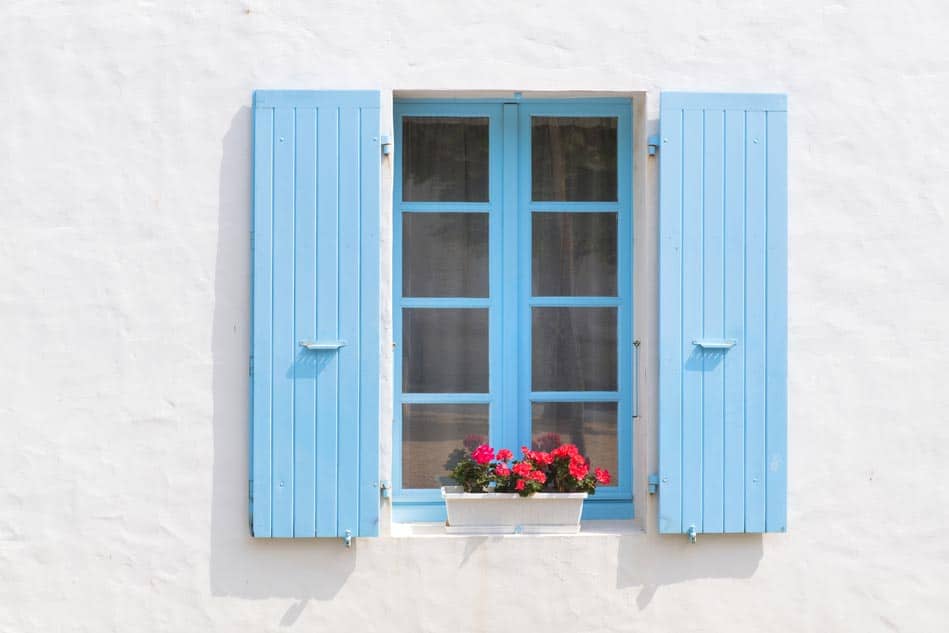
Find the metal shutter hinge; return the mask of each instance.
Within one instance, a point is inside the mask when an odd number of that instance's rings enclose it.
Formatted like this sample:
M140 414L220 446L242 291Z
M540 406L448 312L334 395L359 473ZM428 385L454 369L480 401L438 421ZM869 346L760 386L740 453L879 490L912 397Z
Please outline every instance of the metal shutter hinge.
M659 135L649 135L647 139L647 150L649 155L656 155L658 151L659 147L660 141Z
M392 153L393 144L391 136L387 135L383 135L381 138L381 148L382 154L387 156Z
M660 481L658 473L653 473L648 476L648 483L647 490L650 495L655 495L658 491Z
M384 480L379 483L381 497L386 499L390 498L391 484L388 480Z

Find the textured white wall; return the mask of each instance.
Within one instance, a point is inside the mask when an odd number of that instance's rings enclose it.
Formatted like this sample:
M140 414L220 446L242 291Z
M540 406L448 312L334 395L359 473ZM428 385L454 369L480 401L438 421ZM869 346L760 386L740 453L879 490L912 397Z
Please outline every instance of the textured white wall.
M949 620L949 466L949 390L945 386L949 312L948 213L949 185L949 5L941 1L673 0L658 3L598 2L262 2L37 2L6 0L0 8L0 425L0 632L37 631L464 631L549 626L572 631L937 631ZM698 546L649 534L571 538L362 539L351 552L334 542L254 542L246 529L249 165L251 90L269 88L643 90L652 129L659 89L784 91L790 94L790 532L762 537L701 537ZM655 230L655 173L649 170L647 200L637 231ZM654 244L646 241L637 256L654 257Z

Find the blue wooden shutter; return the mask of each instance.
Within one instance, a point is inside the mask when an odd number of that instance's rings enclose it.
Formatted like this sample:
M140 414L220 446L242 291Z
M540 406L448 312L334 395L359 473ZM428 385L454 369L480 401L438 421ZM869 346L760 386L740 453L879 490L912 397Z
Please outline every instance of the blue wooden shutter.
M786 98L781 95L663 93L661 98L660 191L660 283L659 530L671 533L778 532L786 530L787 314L787 131Z
M253 131L253 271L251 387L251 494L252 534L258 537L377 536L379 505L378 470L379 234L380 157L379 140L379 92L257 91L254 96Z

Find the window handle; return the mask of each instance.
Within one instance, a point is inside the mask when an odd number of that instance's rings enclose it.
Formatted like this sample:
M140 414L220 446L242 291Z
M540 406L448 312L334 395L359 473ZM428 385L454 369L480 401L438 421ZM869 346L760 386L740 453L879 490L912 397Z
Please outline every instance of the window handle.
M335 351L346 345L346 342L338 340L332 341L317 341L301 340L298 344L308 350L320 351L322 350Z
M693 344L704 349L713 349L726 350L736 346L736 340L732 339L693 339Z

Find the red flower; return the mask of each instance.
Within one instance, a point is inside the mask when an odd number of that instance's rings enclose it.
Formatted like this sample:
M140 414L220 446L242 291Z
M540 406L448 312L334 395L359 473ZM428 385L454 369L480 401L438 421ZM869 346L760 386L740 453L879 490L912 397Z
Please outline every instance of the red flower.
M530 455L532 451L527 447L523 445L520 449L522 453L525 457L526 458Z
M569 465L569 471L572 476L579 480L584 478L589 473L589 468L584 457L579 454L575 454L571 459Z
M539 483L544 484L547 479L546 475L543 471L535 470L530 473L529 478Z
M475 449L472 453L472 459L480 465L486 465L494 459L494 449L486 444L482 444Z
M531 457L532 460L539 464L545 465L549 465L553 463L553 458L550 453L544 452L532 452Z
M513 457L513 453L508 449L501 449L497 451L496 459L499 461L510 461Z
M611 480L611 476L608 470L599 468L595 468L595 477L597 481L601 484L605 485L609 484Z
M512 471L507 466L502 463L498 463L495 467L495 474L500 477L509 477Z
M521 479L516 482L515 486L515 490L520 491L522 491L525 487L525 481Z
M552 451L553 458L571 458L575 455L580 454L576 446L572 444L566 444L558 447Z
M519 462L513 466L513 472L517 475L521 477L525 477L529 476L532 470L531 465L527 462Z

